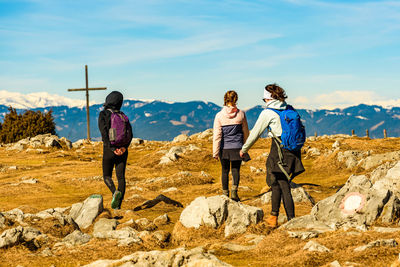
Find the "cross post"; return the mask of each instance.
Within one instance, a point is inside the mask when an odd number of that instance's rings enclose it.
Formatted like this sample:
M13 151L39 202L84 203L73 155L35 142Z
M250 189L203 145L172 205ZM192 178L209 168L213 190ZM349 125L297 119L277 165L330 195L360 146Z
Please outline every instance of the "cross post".
M85 65L85 74L86 86L85 88L69 89L68 90L69 92L74 91L86 91L86 108L87 126L87 138L89 141L91 140L90 135L90 122L89 103L89 91L92 90L106 90L107 88L108 87L103 87L89 88L88 83L88 67L89 66Z

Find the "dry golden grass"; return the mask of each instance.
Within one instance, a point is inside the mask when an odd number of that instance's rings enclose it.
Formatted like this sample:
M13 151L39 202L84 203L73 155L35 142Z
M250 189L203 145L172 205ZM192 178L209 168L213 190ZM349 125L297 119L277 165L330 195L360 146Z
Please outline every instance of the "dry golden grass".
M152 142L129 149L129 157L126 175L127 185L126 197L121 210L117 212L110 209L111 194L102 180L101 162L102 152L101 143L78 150L46 150L42 153L30 152L12 152L0 147L0 169L10 166L18 166L17 170L0 171L0 211L6 211L17 207L28 213L34 213L48 208L67 207L74 203L82 201L92 194L102 194L104 198L104 205L106 209L98 218L111 218L115 216L124 216L119 221L123 223L131 219L147 218L151 220L167 212L172 222L157 229L172 233L172 241L167 244L161 244L150 238L146 239L144 244L127 247L118 247L116 241L94 239L84 246L57 251L53 257L40 256L43 248L33 252L23 245L7 249L0 250L1 266L15 266L19 264L25 266L76 266L89 263L98 259L118 259L139 250L169 249L181 246L193 247L202 246L213 251L220 259L236 266L318 266L327 264L335 260L355 262L365 266L389 266L398 256L400 248L376 248L360 253L353 253L354 248L380 238L394 238L399 242L400 234L381 234L370 232L363 233L359 236L350 236L341 231L321 235L315 240L331 249L333 253L309 253L302 250L306 242L288 237L285 231L269 229L264 223L249 227L248 233L262 234L267 237L253 250L245 252L231 252L221 247L223 243L230 242L247 245L243 235L224 238L223 228L216 230L204 226L197 230L184 228L178 221L183 209L161 203L150 209L133 212L133 208L156 196L169 187L177 187L179 190L163 194L180 202L185 206L198 196L211 196L221 193L220 172L220 163L211 157L211 143L205 140L195 140L177 144L161 142ZM304 159L306 172L295 178L295 183L312 183L320 186L305 186L313 197L318 201L334 193L348 178L352 173L363 173L363 170L347 170L337 163L334 153L330 155ZM263 206L255 197L265 190L265 174L250 173L250 166L265 169L265 158L262 153L269 152L271 141L263 138L257 142L250 152L252 160L242 166L240 185L250 188L239 192L243 203L262 207L267 216L270 211L270 205ZM340 152L351 149L369 151L373 154L400 150L400 138L380 139L355 138L342 139ZM161 157L160 150L169 150L172 146L195 144L201 151L186 152L177 162L167 166L157 165ZM67 227L55 226L59 222L52 220L43 220L31 224L50 236L50 248L56 241L56 237L62 237L73 230ZM316 147L322 151L330 150L333 143L329 138L313 142L307 142L307 146ZM308 214L313 206L305 203L296 205L296 216ZM17 186L12 184L20 182L22 178L35 178L40 181L36 184L21 184ZM165 177L165 182L148 183L148 178ZM189 171L193 176L179 175L183 171ZM208 173L210 177L200 176L201 171ZM85 230L86 234L92 232L93 226Z

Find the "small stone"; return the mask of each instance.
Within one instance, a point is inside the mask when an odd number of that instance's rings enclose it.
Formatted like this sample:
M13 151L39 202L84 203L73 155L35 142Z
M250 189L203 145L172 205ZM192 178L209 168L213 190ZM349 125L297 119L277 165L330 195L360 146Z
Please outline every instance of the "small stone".
M330 250L326 247L322 245L315 241L310 241L304 246L303 250L306 250L312 252L330 252Z
M170 218L169 218L168 214L163 214L165 215L162 215L154 219L153 222L156 225L165 225L169 223L170 222Z
M341 267L340 263L336 260L335 261L330 263L329 266L332 267Z
M152 236L153 237L160 242L164 243L169 241L171 234L169 232L163 231L157 231L153 233Z
M315 231L288 231L289 237L296 238L300 238L298 239L304 240L312 238L318 237L319 233Z
M163 193L167 193L174 192L178 190L176 187L172 187L168 188L162 191Z
M39 254L44 257L49 257L54 256L54 255L51 250L50 248L46 248Z
M244 246L239 244L231 243L226 243L222 245L222 248L232 251L236 252L247 251L255 249L256 247L255 245L249 246Z

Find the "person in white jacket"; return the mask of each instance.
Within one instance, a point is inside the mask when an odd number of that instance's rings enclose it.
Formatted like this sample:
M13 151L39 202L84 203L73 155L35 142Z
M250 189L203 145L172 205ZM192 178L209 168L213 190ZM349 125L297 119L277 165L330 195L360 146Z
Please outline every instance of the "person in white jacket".
M273 110L281 111L286 109L287 105L285 100L287 97L285 91L276 84L270 84L265 87L263 100L266 104L266 109L262 111L257 120L255 125L251 131L249 137L241 149L240 155L243 156L252 146L264 132L267 128L269 131L268 136L280 138L282 134L282 128L279 115ZM266 222L272 227L276 227L278 218L281 199L282 198L288 221L295 217L294 203L292 198L290 185L286 176L281 170L278 165L279 159L279 148L276 142L272 142L270 152L266 164L267 171L266 180L267 184L271 187L272 192L271 203L272 206L271 215ZM293 152L282 148L283 160L284 160L286 172L290 174L292 178L305 171L301 160L301 150Z
M236 105L238 98L236 91L227 91L224 97L224 105L221 111L216 114L214 122L213 133L213 157L216 159L220 159L222 170L221 178L223 194L229 197L229 173L231 168L233 180L232 186L231 199L237 201L241 201L237 193L240 179L240 167L243 159L240 156L240 151L249 134L246 116L244 112L238 109Z

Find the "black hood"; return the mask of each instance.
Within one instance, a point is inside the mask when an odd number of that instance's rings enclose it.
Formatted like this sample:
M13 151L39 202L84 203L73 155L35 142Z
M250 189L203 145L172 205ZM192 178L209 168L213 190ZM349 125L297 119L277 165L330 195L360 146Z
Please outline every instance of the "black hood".
M106 100L104 104L103 103L104 109L120 110L123 102L123 96L120 92L116 91L112 91L106 98Z

